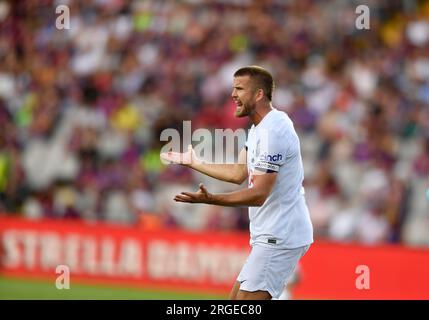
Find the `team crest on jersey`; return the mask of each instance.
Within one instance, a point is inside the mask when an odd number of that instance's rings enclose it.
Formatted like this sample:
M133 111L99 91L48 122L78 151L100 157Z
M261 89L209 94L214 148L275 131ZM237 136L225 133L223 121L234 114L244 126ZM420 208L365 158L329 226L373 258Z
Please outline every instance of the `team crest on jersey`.
M256 144L256 148L254 149L252 153L253 153L251 159L251 163L254 164L256 158L257 159L258 159L260 152L260 140L258 139Z

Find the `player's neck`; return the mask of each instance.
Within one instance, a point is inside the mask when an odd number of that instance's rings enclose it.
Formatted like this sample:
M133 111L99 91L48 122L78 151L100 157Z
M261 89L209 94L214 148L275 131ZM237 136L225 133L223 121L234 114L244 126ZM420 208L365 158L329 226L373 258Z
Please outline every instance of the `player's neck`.
M262 105L255 108L255 110L249 117L252 123L256 126L257 126L268 113L274 109L271 104L271 103L263 105Z

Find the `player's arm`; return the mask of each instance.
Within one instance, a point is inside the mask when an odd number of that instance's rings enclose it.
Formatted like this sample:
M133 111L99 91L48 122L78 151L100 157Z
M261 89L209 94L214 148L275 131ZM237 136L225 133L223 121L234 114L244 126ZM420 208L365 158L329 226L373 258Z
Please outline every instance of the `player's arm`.
M253 178L253 187L228 193L214 194L209 193L202 183L200 184L199 189L196 193L187 192L183 192L175 196L174 200L178 202L199 203L204 203L223 206L262 206L265 201L271 192L276 180L277 173L275 172L256 175Z
M244 147L239 154L238 163L232 164L221 164L205 163L197 158L191 146L190 145L186 153L169 152L165 153L161 153L161 159L169 163L173 163L183 165L193 169L216 179L237 184L241 184L248 176L246 161L247 159L247 152Z

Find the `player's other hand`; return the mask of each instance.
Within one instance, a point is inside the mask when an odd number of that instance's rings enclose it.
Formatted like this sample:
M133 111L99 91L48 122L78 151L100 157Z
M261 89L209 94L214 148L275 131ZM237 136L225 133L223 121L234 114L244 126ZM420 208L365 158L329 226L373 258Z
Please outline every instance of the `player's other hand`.
M183 165L188 166L192 165L196 160L196 156L194 151L191 144L190 146L189 144L187 152L182 153L170 151L168 152L164 152L160 154L161 161L166 164L179 164Z
M180 194L176 195L174 199L176 202L195 203L205 203L210 204L212 201L212 194L210 194L202 183L199 184L199 189L198 191L194 193L190 192L181 192Z

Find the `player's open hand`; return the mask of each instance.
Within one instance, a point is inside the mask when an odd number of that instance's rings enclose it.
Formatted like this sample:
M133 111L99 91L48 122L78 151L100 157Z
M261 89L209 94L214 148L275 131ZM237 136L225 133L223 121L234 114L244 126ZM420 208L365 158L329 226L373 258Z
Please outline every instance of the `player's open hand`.
M210 194L202 183L199 184L199 189L198 191L194 193L190 192L181 192L180 194L176 195L174 199L176 202L195 203L205 203L210 204L212 199L212 195Z
M195 160L196 158L195 153L191 145L188 146L188 151L184 153L174 152L173 151L165 152L161 153L160 156L161 159L164 163L169 164L173 163L174 164L179 164L187 166L191 165Z

